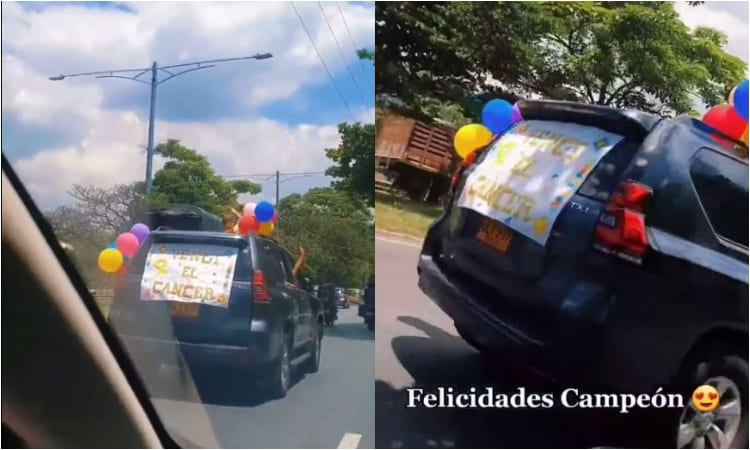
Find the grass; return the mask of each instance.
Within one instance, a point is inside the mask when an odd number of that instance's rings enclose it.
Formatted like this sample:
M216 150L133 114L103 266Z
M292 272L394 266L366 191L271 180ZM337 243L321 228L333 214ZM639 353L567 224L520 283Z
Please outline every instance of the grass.
M375 218L375 226L377 231L387 231L405 234L418 238L423 238L428 228L443 210L439 205L422 203L380 193L376 193Z

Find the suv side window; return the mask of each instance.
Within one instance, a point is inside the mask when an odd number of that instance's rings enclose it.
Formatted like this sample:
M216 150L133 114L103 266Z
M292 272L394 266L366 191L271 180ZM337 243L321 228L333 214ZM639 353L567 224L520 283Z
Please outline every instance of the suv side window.
M280 248L280 251L283 255L282 259L284 263L284 267L286 274L287 282L297 285L297 281L293 273L294 263L292 259L290 254L285 250Z
M283 264L279 256L279 249L276 245L269 241L264 239L257 239L257 250L259 261L259 265L264 274L266 281L269 285L276 286L283 285L286 280L286 275L284 271Z
M710 223L716 234L721 238L748 248L748 165L721 153L703 148L697 153L691 162L690 174L693 184Z

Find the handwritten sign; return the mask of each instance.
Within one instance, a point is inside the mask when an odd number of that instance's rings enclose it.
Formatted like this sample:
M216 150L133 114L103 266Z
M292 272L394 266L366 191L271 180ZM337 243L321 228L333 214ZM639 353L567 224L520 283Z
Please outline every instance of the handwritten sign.
M495 220L543 245L547 242L554 222L566 204L596 165L623 137L597 128L570 123L549 121L526 121L518 124L492 145L482 163L470 174L457 206L470 209Z
M141 301L154 301L165 300L185 302L202 303L216 306L227 307L230 296L233 277L238 253L238 249L223 246L173 243L163 244L154 243L150 249L147 257L141 282Z

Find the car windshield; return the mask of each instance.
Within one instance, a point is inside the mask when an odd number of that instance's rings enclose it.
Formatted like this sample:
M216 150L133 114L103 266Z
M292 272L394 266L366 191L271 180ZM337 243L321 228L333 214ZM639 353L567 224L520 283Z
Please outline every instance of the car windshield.
M374 245L366 191L357 191L342 170L355 161L371 167L375 117L373 95L350 114L339 99L320 87L322 68L315 46L325 62L341 59L325 24L330 19L337 41L347 44L344 60L330 66L333 77L350 81L346 67L363 66L355 73L356 89L374 92L374 69L349 46L349 31L360 48L374 48L374 4L354 2L282 5L274 3L111 4L107 2L41 3L34 6L2 3L3 152L86 285L86 301L94 300L134 365L164 426L180 446L217 448L337 448L342 441L348 446L374 447L373 366L374 334L354 307L332 314L312 291L314 285L354 286L373 273ZM353 85L345 93L350 103L357 96ZM337 147L358 157L339 157Z

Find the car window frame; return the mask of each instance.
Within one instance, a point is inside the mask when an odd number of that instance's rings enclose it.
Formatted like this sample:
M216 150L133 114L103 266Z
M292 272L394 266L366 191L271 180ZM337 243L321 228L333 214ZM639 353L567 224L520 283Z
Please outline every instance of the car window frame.
M726 248L743 253L748 256L748 245L737 242L730 238L719 233L713 223L709 214L704 205L700 194L694 183L693 174L693 167L700 154L708 152L727 159L738 164L748 166L748 162L737 156L723 151L704 146L699 148L690 158L687 170L688 178L701 210L713 235L719 244Z
M284 248L279 246L279 249L282 255L282 266L287 274L286 278L287 282L296 287L299 287L299 283L297 278L294 273L294 263L290 253Z

